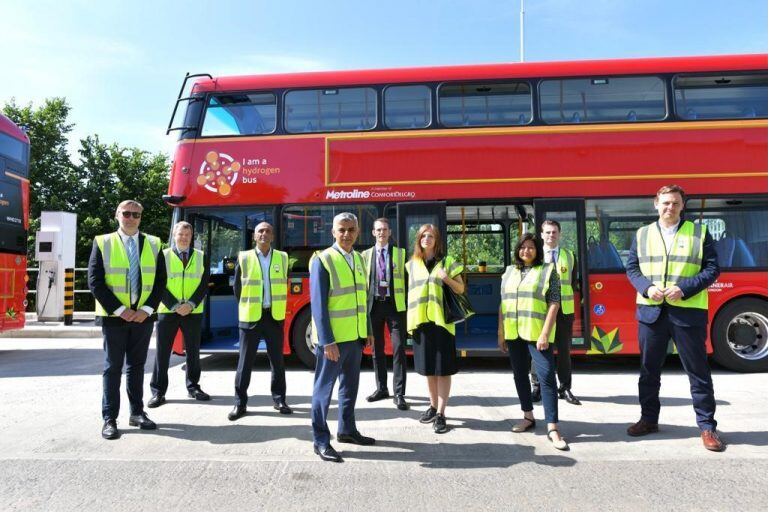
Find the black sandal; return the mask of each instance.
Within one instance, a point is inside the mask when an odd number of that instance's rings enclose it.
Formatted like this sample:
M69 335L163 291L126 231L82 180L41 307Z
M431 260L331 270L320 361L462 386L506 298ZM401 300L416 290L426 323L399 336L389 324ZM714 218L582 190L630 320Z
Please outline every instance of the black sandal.
M512 431L516 433L522 433L534 429L536 423L535 419L530 419L524 417L522 421L512 426ZM528 424L521 423L523 421L528 422Z

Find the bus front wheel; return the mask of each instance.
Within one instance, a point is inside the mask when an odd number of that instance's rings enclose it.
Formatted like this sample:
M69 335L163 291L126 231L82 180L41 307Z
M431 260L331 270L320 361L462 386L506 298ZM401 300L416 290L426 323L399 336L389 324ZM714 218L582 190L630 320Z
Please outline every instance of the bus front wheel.
M311 337L311 307L305 307L297 316L292 329L292 344L294 352L301 362L309 369L314 369L316 361L315 352L315 345Z
M742 298L734 301L726 305L716 316L712 326L712 338L715 360L724 367L739 372L768 372L768 301L757 298Z

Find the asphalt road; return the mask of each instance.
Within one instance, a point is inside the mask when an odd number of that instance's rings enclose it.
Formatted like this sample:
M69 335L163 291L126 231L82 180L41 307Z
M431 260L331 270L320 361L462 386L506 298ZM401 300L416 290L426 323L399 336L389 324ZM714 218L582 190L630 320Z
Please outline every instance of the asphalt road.
M235 356L206 356L203 362L202 388L213 396L212 402L194 402L186 397L181 358L173 356L167 405L148 411L161 428L148 432L128 427L126 395L118 422L124 436L115 442L101 439L100 399L103 358L100 339L34 339L4 338L0 340L0 504L2 510L396 510L592 510L764 510L768 452L766 375L742 375L716 369L714 378L720 430L729 447L723 454L703 450L689 397L688 382L677 361L669 361L663 377L661 431L640 440L625 435L626 426L637 419L637 361L577 361L573 390L585 403L579 407L560 402L561 429L572 446L569 452L558 452L547 442L544 421L538 423L535 433L513 434L510 427L521 415L509 367L504 360L464 360L461 374L456 376L447 415L451 431L439 436L416 420L428 401L425 378L409 373L408 398L414 409L400 413L389 400L370 404L363 399L374 387L373 373L366 367L362 376L357 415L359 431L378 440L374 447L335 444L345 458L345 464L322 463L312 452L309 410L313 374L294 362L288 364L288 394L296 414L283 417L271 409L267 358L257 360L252 381L248 416L234 423L225 418L232 405ZM145 401L149 396L149 373L145 379ZM335 432L335 400L330 429ZM543 420L541 406L536 405L536 415Z

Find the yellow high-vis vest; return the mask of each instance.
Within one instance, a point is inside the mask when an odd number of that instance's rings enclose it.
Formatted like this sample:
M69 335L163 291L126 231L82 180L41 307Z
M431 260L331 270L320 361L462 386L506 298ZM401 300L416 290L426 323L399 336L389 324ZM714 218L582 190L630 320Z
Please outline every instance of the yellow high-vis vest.
M637 256L642 274L660 288L665 288L675 285L680 279L693 277L701 271L704 241L706 233L706 226L688 221L684 221L679 227L672 241L672 246L668 252L657 221L637 230L636 238ZM638 293L636 297L636 303L643 305L659 305L666 302L677 307L701 309L708 310L708 290L704 289L695 295L681 300L670 300L666 298L660 301L655 301Z
M437 277L437 268L444 268L449 277L453 278L460 274L464 271L464 267L451 256L446 256L443 260L437 263L429 273L423 260L412 258L406 265L409 277L408 288L407 331L412 334L418 326L425 323L432 322L444 328L453 335L455 335L455 325L446 323L444 318L443 305L443 281Z
M187 302L191 296L200 285L204 272L204 261L203 252L197 249L188 249L190 256L185 269L182 259L170 248L165 248L163 252L166 267L167 277L166 290L180 303ZM200 302L191 313L194 314L201 314L204 310L204 301ZM158 313L166 314L173 312L161 302L158 308Z
M557 260L557 271L560 279L561 289L561 300L560 307L563 314L573 314L575 305L574 302L574 291L572 283L572 278L573 268L575 264L575 254L569 250L560 247Z
M241 292L238 308L238 316L239 322L256 322L261 319L263 306L263 287L264 283L260 261L256 253L257 249L239 252L238 263L240 268ZM287 253L272 248L270 255L269 273L271 300L271 314L274 320L281 321L285 319L288 287L287 281L289 260Z
M354 341L367 338L368 334L367 297L365 268L362 256L356 251L352 252L354 264L354 270L350 266L342 253L333 246L321 252L313 254L313 258L319 258L322 265L329 274L328 312L331 329L335 342L340 343ZM312 338L314 342L318 343L317 327L312 319Z
M123 306L131 309L130 285L128 276L130 264L127 251L118 232L97 236L96 241L104 263L105 279L106 284ZM160 251L161 243L159 238L145 234L144 244L139 257L141 281L141 289L136 307L139 308L144 305L152 291L155 280L157 263L157 257ZM96 316L115 316L113 312L107 312L100 303L96 300L95 311Z
M502 295L501 308L503 322L504 338L508 340L520 339L536 343L543 330L548 308L546 300L546 294L549 289L549 283L554 267L553 263L531 267L523 279L520 269L513 265L508 266L502 277L501 291ZM554 342L555 332L555 326L553 325L548 338L549 343Z
M392 272L390 289L395 301L396 311L401 312L406 311L405 280L405 262L406 252L404 248L393 247L391 256L392 258ZM370 281L373 263L378 257L375 246L362 252L366 270L366 277L369 287L375 286L375 282Z

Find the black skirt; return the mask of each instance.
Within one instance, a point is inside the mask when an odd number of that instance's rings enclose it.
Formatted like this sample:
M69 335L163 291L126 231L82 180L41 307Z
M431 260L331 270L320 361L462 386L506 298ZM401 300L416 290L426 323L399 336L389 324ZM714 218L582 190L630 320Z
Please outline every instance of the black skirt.
M414 368L418 374L426 376L449 376L458 373L458 358L456 352L455 336L433 322L420 325L415 331L413 337L413 346Z

